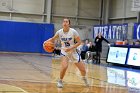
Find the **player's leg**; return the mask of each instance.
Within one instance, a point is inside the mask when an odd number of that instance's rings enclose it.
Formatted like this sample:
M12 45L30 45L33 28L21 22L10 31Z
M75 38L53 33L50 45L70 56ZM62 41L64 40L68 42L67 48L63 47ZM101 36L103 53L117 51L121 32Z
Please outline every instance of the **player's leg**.
M86 76L86 68L84 62L82 61L80 56L80 52L77 51L72 54L73 56L73 62L75 62L75 64L78 68L81 73L82 77L82 78L84 81L86 86L89 86Z
M68 67L68 58L64 56L62 57L61 58L61 64L60 75L60 79L63 79L66 71Z
M75 61L75 64L78 68L80 71L82 76L85 76L86 74L86 72L85 65L81 59L80 53L77 51L72 53L73 61L74 63Z
M83 62L77 62L79 63L75 63L75 64L78 68L80 71L82 76L86 76L86 72L85 65Z
M86 77L86 70L85 65L82 61L74 64L77 66L81 73L82 77L82 79L83 79L86 86L87 86L88 88L89 84Z
M63 79L65 75L65 73L68 67L68 58L66 56L62 56L61 58L61 62L60 75L60 79L58 80L57 87L62 88L63 86Z

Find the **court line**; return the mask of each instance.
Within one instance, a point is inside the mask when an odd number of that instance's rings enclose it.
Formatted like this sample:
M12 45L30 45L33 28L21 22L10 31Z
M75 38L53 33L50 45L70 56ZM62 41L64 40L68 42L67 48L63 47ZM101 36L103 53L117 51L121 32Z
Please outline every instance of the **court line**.
M13 91L3 90L2 92L0 89L0 92L4 93L11 92L19 92L30 93L26 91L19 87L14 86L6 84L0 84L0 87L2 85L6 85L10 87L10 86L16 89L22 90L20 91L15 91L11 90Z

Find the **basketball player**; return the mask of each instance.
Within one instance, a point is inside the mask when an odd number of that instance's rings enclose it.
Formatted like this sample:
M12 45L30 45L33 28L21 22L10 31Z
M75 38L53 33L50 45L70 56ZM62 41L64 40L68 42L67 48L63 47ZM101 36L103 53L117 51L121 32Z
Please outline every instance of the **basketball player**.
M83 79L86 86L88 87L89 85L87 81L86 75L86 71L85 66L80 57L80 55L77 51L76 49L81 43L81 42L78 32L72 28L70 28L70 20L68 18L64 18L63 21L62 26L63 28L57 31L55 35L47 41L49 41L53 42L57 39L60 39L61 43L61 64L60 75L60 79L58 81L57 86L58 88L62 88L63 86L63 79L66 71L68 67L68 62L70 61L74 62L76 66L77 66L81 73L82 77L82 79ZM76 43L73 42L77 41L76 42Z

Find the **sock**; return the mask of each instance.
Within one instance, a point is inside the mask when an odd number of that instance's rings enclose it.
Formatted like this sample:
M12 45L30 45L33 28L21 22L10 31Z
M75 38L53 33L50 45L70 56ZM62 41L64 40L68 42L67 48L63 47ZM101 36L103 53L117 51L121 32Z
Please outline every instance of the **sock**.
M62 79L59 79L59 81L62 81Z

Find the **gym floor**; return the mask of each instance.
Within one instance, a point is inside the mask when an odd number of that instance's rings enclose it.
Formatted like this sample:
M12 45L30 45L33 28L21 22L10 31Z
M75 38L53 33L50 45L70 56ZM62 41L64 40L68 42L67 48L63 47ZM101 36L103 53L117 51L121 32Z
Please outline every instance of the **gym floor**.
M140 77L140 73L135 69L132 69L128 68L109 65L104 61L102 60L100 65L98 64L93 64L92 62L86 63L85 62L86 67L88 80L90 83L90 87L85 87L83 82L81 79L80 73L73 63L69 63L69 67L64 78L64 88L57 88L56 85L57 81L59 77L60 62L59 57L53 57L50 55L19 53L0 53L0 93L140 93L140 92L139 88L140 84L138 80L133 80L136 78L132 75L139 77Z

